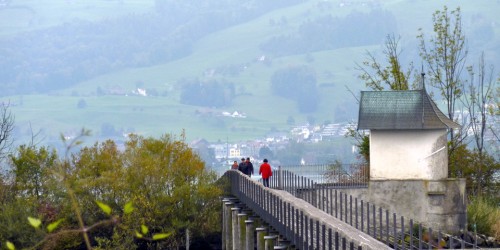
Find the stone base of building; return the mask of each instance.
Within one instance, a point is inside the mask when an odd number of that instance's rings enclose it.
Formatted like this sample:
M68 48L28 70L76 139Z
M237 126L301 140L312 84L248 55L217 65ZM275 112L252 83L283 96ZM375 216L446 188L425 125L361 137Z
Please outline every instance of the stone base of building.
M397 215L412 219L421 223L427 227L431 227L434 231L438 230L444 232L451 233L455 233L466 227L466 208L465 179L449 179L435 180L370 180L367 192L363 194L361 198L385 209L397 213Z

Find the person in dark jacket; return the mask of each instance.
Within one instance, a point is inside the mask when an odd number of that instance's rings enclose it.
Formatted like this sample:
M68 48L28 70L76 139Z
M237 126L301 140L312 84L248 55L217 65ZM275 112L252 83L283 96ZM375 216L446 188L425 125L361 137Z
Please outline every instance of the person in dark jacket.
M243 173L246 174L246 165L245 158L241 158L241 162L239 163L238 170Z
M251 158L247 157L245 163L246 168L246 172L243 173L247 174L250 178L251 176L254 172L253 165L250 161L250 159Z

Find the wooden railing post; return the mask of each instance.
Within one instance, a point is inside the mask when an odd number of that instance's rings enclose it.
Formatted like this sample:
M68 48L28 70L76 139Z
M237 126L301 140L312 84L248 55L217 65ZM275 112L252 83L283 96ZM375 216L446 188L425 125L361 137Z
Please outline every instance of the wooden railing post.
M283 190L283 174L281 166L278 166L278 175L277 173L278 181L278 185L277 189L282 190Z

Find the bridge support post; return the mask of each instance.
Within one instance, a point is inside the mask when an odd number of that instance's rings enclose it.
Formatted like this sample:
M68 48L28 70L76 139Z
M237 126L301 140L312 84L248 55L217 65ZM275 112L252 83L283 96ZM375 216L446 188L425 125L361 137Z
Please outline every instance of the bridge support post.
M278 236L276 235L272 235L270 236L264 236L265 245L264 249L267 250L273 250L275 245L275 240L276 240Z
M255 239L254 234L255 236L254 229L254 221L252 220L245 220L246 232L246 237L245 248L242 249L250 250L254 250L254 241Z
M284 245L277 245L279 246L274 246L273 250L274 249L275 250L279 249L280 250L287 250L290 248L288 246Z
M254 230L259 227L265 227L264 223L260 217L256 216L250 216L249 219L253 221Z
M232 209L231 207L232 219L232 249L235 250L239 250L239 232L238 219L238 215L240 208L234 207Z
M264 239L266 232L267 234L267 229L263 227L258 227L260 228L256 228L257 234L257 250L265 250L265 243Z
M246 226L245 221L247 220L248 216L247 214L243 213L239 213L238 216L238 231L239 237L238 242L239 240L239 245L238 249L240 250L245 249L246 243Z
M223 212L223 242L222 246L223 250L232 250L232 228L231 219L232 215L231 212L231 208L234 203L230 202L226 202L224 203Z
M227 203L232 204L228 198L223 198L222 201L222 245L221 245L223 250L225 250L228 248L226 247L227 241L227 234L229 230L228 225L230 222L229 223L228 212L229 208Z
M291 246L291 242L288 240L278 239L278 246L275 246L274 249L284 249L291 250L294 248Z

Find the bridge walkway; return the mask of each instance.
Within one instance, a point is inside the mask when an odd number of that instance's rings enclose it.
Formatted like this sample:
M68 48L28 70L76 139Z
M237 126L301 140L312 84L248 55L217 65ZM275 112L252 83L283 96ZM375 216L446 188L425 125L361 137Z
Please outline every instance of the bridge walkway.
M238 171L229 170L222 176L229 181L229 193L235 197L248 208L293 245L295 249L391 249L390 247L372 237L362 231L355 228L301 199L294 196L288 192L265 187L261 184ZM242 206L229 202L228 206L232 206L232 210L236 213L242 212ZM224 237L227 233L222 235L225 240L225 249L229 249L227 243L230 237ZM232 249L241 249L234 245ZM225 207L227 212L230 207ZM238 228L244 228L240 224ZM228 226L225 226L225 230L228 230Z

